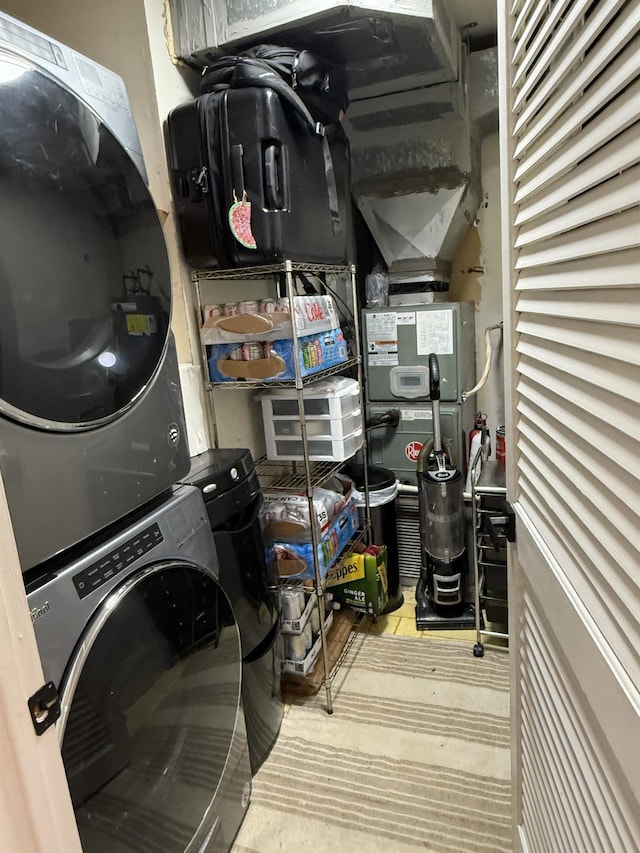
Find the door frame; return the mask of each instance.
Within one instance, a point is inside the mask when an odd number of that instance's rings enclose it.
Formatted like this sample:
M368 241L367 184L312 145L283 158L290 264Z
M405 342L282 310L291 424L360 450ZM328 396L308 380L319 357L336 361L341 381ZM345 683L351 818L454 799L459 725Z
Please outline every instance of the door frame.
M3 832L4 849L11 851L82 853L81 846L54 725L40 736L36 735L26 701L44 684L44 677L26 599L23 579L3 484L0 476L0 677L0 759L3 769L0 779L0 822Z

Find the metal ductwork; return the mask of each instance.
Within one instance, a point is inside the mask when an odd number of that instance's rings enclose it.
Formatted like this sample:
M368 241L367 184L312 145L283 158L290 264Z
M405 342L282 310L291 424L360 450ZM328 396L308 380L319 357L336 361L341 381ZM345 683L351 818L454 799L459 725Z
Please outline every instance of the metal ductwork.
M301 49L305 48L349 69L351 83L350 96L355 100L456 79L461 41L442 0L169 0L174 48L177 57L191 64L205 65L217 54L234 52L245 47L267 42Z
M470 117L481 137L498 130L498 61L497 48L493 47L470 54L468 63Z
M449 282L452 260L467 229L474 221L481 197L480 170L480 145L482 136L497 119L497 77L495 73L495 53L495 49L467 59L457 81L352 103L344 123L351 142L352 187L355 200L378 246L394 281ZM467 80L473 81L474 96L470 98Z

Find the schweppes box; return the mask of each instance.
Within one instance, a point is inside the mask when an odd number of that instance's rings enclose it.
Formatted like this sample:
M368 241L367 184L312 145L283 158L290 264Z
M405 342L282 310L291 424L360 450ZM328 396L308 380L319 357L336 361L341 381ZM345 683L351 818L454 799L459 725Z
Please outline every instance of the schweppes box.
M327 576L326 588L333 594L334 600L359 611L374 615L379 615L388 602L387 569L387 550L385 546L368 546L364 553L349 553L331 568Z

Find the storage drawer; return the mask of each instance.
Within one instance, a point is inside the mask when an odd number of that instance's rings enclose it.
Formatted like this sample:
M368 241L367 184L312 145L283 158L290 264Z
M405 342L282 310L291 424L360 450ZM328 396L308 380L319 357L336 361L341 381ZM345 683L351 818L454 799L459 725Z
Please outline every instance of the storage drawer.
M345 461L353 456L362 445L362 428L343 438L335 438L331 436L321 437L309 437L307 443L308 458L313 461ZM271 445L267 441L267 458L275 460L304 460L304 450L302 438L298 436L281 436L274 439Z
M339 439L345 439L361 428L361 414L359 408L352 413L342 418L332 419L306 419L307 436L312 437L321 437ZM272 440L271 431L275 438L282 436L300 436L302 432L302 427L299 417L293 418L278 418L265 425L265 432L268 428L269 433L268 440Z
M480 562L479 567L484 574L485 581L483 593L487 596L493 598L498 598L506 601L507 597L507 571L506 562L505 565L482 562Z
M310 384L303 391L305 417L322 417L330 419L340 419L360 408L359 387L357 381L344 377L331 377L331 378ZM275 389L262 393L261 399L265 423L276 417L299 417L299 407L296 389Z

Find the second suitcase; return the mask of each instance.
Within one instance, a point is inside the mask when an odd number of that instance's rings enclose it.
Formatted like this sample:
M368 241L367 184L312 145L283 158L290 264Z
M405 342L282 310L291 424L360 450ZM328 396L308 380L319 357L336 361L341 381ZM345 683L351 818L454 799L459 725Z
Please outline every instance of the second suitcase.
M326 132L337 134L331 145L331 162L326 162L323 138L301 122L295 112L281 102L272 89L248 87L205 94L172 110L167 120L166 134L174 197L185 257L193 269L228 268L281 262L286 259L314 263L346 263L349 242L350 210L348 147L341 130L332 127ZM332 216L329 186L335 179L339 216Z

